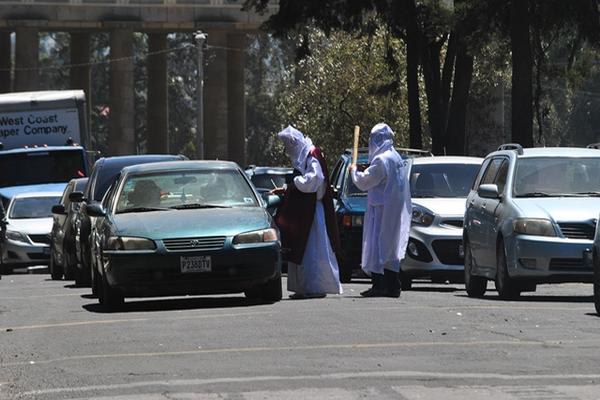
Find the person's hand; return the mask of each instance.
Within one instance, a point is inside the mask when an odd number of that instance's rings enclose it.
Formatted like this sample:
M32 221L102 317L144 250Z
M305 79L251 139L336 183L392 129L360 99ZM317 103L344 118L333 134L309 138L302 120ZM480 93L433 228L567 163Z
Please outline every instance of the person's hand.
M356 164L351 164L348 169L350 173L354 172L355 169L356 171L357 166L356 168Z
M273 189L269 192L269 194L274 195L283 195L285 192L285 188L283 187L277 187Z

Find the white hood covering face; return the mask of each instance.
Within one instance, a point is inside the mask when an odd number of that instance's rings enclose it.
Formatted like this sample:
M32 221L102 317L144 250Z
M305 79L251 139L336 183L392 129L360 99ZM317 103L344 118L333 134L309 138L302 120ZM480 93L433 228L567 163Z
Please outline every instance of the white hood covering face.
M393 148L393 141L394 133L388 125L384 123L379 123L373 127L370 133L369 144L369 154L368 158L370 163L372 163L373 159L378 155L392 148Z
M287 154L290 158L293 167L302 173L305 174L306 161L308 154L312 148L313 144L310 138L304 136L304 134L292 126L289 126L277 134L280 140L282 140Z

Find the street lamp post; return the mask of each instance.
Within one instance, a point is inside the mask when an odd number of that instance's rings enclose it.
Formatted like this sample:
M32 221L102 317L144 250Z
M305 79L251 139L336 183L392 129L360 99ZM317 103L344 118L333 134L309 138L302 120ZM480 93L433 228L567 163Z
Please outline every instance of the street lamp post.
M197 121L196 144L196 157L201 160L204 159L204 117L203 102L204 80L204 53L206 40L208 35L200 31L196 31L195 38L197 47L198 61L197 102Z

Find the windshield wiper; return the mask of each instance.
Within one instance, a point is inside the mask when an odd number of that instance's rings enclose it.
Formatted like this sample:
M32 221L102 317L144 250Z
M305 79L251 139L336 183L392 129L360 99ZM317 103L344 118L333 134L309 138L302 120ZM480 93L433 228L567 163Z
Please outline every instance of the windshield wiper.
M130 207L132 208L128 208L118 211L117 214L126 213L144 212L159 211L169 211L170 209L171 208L157 207Z
M553 197L557 196L556 194L552 194L544 192L529 192L521 194L520 194L515 197Z
M577 192L574 194L585 196L596 197L600 197L600 191L588 191L586 192Z
M194 203L186 203L188 204L183 204L171 206L170 208L173 209L195 209L214 208L231 208L231 206L223 205L212 204Z

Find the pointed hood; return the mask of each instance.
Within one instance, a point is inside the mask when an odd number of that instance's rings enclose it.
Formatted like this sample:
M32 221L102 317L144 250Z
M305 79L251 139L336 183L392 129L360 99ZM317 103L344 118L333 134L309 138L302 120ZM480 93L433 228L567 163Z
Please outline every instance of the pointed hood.
M394 133L388 125L384 123L379 123L373 127L370 134L369 143L369 163L371 163L376 156L388 150L393 148L393 141Z
M277 134L278 138L282 140L287 154L290 158L293 167L303 173L305 173L305 168L307 156L313 147L313 144L310 138L304 136L304 134L292 126L289 126Z

